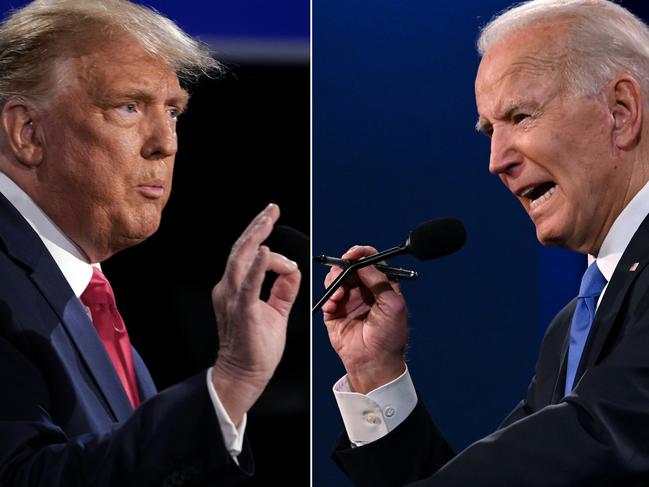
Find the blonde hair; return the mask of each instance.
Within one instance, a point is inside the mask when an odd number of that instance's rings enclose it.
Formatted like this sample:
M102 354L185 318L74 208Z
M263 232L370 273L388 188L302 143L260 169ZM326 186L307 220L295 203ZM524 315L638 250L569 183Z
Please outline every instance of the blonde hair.
M86 41L109 40L112 36L129 34L153 57L172 67L182 81L191 82L204 73L216 73L221 69L219 64L210 54L208 48L183 32L174 22L151 9L123 0L36 0L23 8L15 11L0 25L0 109L11 98L37 98L45 94L48 76L53 72L54 64Z
M568 27L564 35L566 56L560 67L567 85L579 94L590 95L598 93L604 85L618 74L624 73L633 76L643 87L645 91L649 91L649 27L625 8L607 0L532 0L512 8L500 14L490 21L482 30L477 43L478 52L482 55L505 36L535 24L561 21Z

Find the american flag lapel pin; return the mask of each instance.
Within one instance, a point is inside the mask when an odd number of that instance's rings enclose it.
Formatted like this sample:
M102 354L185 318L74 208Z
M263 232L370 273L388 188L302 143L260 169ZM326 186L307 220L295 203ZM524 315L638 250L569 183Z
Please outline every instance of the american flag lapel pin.
M635 272L639 264L639 262L636 262L632 264L629 269L630 272Z

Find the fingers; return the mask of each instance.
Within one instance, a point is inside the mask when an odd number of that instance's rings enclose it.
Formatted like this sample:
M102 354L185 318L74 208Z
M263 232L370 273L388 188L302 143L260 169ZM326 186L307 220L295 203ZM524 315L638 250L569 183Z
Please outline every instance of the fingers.
M295 272L298 268L297 264L293 261L278 253L270 252L268 265L267 269L281 275L290 273Z
M365 246L355 245L349 249L342 257L343 259L354 260L354 261L359 259L365 257L378 253L377 249L370 246Z
M301 275L295 262L277 253L271 252L267 246L261 245L241 285L242 305L253 304L259 297L266 273L272 271L278 274L267 302L284 316L288 316L289 312L298 292Z
M367 246L354 246L341 257L344 259L354 261L367 256L377 253L375 248ZM338 288L330 298L330 300L336 301L340 301L344 295L344 291L348 284L352 285L358 282L356 275L352 274L346 278L345 282ZM325 287L329 287L333 282L343 271L343 269L337 266L332 266L331 269L325 277Z
M352 261L358 260L363 257L376 254L378 252L375 248L368 246L354 246L346 252L341 258ZM336 278L343 270L341 267L336 266L332 266L330 271L325 278L325 286L328 287Z
M379 271L373 266L370 266L356 271L356 275L349 276L345 281L332 295L329 299L322 307L323 312L327 314L332 314L336 312L338 308L338 304L343 301L349 288L358 285L359 279L363 285L369 289L373 294L377 294L379 290L384 289L386 285L389 287L388 279L386 275ZM352 246L342 257L343 259L355 261L368 256L376 254L377 250L373 247L367 246ZM333 266L325 278L325 287L329 287L340 274L343 270L339 267Z
M296 263L277 253L271 252L267 246L261 244L270 234L280 214L279 207L271 203L253 219L233 246L225 270L225 279L232 290L240 289L241 293L241 298L243 306L254 304L259 298L266 271L272 271L280 275L271 291L269 303L282 313L287 314L297 294L300 280L300 274Z
M370 290L374 292L379 289L388 290L394 290L397 294L401 294L400 286L396 280L389 279L387 275L377 269L373 266L369 266L357 270L356 273L361 282ZM375 248L368 246L354 246L341 257L344 259L354 261L378 253ZM336 277L340 272L338 270Z
M271 290L267 303L274 308L283 316L288 317L291 308L298 294L301 275L296 266L294 271L289 273L279 275L275 281Z
M331 299L325 302L321 309L322 309L325 319L325 321L335 317L339 317L340 314L344 315L346 297L348 296L346 290L341 296L341 298L337 301L332 301Z
M336 312L338 308L338 304L345 298L348 290L348 285L354 281L358 282L358 279L354 275L350 275L334 292L324 304L321 309L326 314L332 314ZM329 287L333 281L337 278L342 271L342 269L333 266L325 278L325 286Z
M225 275L232 287L238 288L249 270L250 265L257 257L260 244L270 235L274 224L280 216L279 206L271 203L253 219L237 240L233 246L226 265Z
M266 246L260 246L254 259L248 270L248 272L240 287L241 293L241 300L243 306L249 305L253 303L258 299L260 290L265 276L265 272L270 258L270 249Z
M274 224L280 216L280 211L278 206L274 203L270 203L257 215L253 219L242 233L242 237L248 233L249 231L253 230L254 226L258 223L260 219L267 217L271 219Z

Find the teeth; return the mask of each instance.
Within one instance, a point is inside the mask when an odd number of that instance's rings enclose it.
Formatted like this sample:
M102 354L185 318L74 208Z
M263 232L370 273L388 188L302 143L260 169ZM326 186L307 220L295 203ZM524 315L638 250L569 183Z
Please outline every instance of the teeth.
M535 189L535 185L524 190L520 195L523 197L524 197L528 194Z
M552 186L549 190L539 197L531 202L530 207L530 209L534 209L549 199L554 193L556 189L556 186Z

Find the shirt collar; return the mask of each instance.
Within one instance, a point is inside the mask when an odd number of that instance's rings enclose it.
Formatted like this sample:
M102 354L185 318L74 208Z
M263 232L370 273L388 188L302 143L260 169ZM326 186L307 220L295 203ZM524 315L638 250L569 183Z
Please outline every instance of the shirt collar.
M92 266L82 252L23 190L8 177L0 171L0 192L4 195L26 220L38 235L58 266L77 297L81 295L89 283L93 273Z
M649 183L646 183L644 187L640 190L618 216L611 227L602 245L596 260L594 256L589 256L589 265L595 259L599 268L606 279L610 281L614 271L618 264L626 248L642 222L649 213Z

